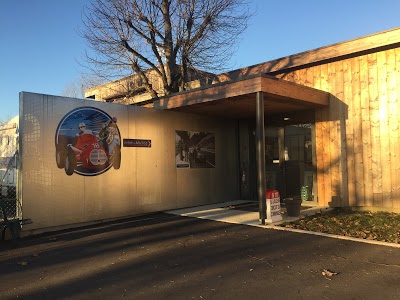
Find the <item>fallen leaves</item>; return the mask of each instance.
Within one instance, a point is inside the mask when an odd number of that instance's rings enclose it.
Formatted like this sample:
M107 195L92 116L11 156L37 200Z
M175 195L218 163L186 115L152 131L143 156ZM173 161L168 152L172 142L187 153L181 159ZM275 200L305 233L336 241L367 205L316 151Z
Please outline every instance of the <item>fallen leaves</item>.
M328 213L309 216L297 221L282 224L286 227L305 230L353 237L364 239L373 240L396 243L400 243L400 231L397 229L400 228L400 214L385 212L359 212L346 209L336 209L335 211Z
M327 269L323 269L323 271L321 272L323 276L331 277L338 274L337 272L333 272Z
M331 277L339 274L336 272L331 271L328 269L323 269L321 273L326 279L331 280L330 276Z

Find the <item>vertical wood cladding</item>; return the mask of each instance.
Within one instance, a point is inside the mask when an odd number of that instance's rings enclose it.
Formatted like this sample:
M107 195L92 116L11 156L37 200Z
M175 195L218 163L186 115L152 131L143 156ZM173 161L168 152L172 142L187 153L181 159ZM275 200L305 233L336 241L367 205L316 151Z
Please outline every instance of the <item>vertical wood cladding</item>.
M319 65L298 70L275 76L282 79L322 90L332 94L329 107L316 110L316 135L317 169L319 203L323 205L357 206L382 207L396 210L400 209L400 134L399 130L400 90L400 48L396 48Z

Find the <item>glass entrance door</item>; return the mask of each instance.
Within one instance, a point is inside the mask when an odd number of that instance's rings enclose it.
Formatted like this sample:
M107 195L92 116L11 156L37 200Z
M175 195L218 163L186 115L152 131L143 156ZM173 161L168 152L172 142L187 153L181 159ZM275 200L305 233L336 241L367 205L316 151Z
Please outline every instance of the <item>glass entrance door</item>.
M266 151L266 167L267 189L275 189L279 191L282 199L286 197L297 196L301 196L304 201L316 202L315 150L314 126L311 124L299 124L297 125L290 125L282 127L266 127L265 147Z

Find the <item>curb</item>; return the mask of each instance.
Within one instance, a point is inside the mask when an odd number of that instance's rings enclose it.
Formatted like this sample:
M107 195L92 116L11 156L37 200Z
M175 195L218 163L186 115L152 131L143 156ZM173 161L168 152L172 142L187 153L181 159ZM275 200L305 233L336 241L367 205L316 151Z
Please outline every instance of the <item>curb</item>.
M298 233L314 235L345 240L356 242L371 244L396 248L400 248L400 244L393 243L380 241L363 239L353 237L337 235L333 234L318 232L303 230L299 229L289 228L273 225L269 225L268 227L265 226L264 228L274 229L277 230L293 232Z

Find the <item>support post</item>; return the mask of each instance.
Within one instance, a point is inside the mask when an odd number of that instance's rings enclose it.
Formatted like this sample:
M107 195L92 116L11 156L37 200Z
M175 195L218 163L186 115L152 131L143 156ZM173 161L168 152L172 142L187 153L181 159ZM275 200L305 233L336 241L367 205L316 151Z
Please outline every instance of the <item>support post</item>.
M257 167L257 187L258 193L259 211L260 221L262 225L265 225L266 213L266 190L265 157L265 140L264 117L264 100L262 92L257 92L256 97L256 145Z

